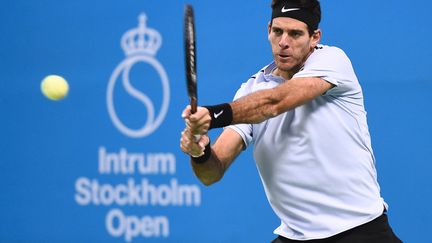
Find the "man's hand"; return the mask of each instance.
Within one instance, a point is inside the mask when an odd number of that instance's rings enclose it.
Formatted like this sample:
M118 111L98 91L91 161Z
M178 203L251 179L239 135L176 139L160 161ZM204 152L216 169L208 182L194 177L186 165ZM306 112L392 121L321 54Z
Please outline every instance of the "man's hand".
M188 130L193 134L202 135L207 134L208 131L210 126L211 118L209 112L206 108L202 107L197 107L197 109L196 113L192 114L191 115L191 110L190 106L187 106L182 113L182 118L185 119L186 125Z
M188 154L193 157L199 157L203 155L204 153L205 146L210 142L210 140L207 134L201 135L201 136L197 142L196 139L194 135L192 134L188 128L185 128L181 134L180 145L182 151Z

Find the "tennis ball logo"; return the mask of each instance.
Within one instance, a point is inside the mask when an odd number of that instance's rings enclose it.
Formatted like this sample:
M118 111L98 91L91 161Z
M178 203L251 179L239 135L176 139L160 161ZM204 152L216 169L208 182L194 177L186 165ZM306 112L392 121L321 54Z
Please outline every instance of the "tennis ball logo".
M69 91L69 86L67 82L63 77L56 75L49 75L42 80L41 85L41 90L42 92L48 99L56 101L60 100L66 97Z
M139 23L138 27L127 31L121 38L121 45L127 57L116 67L111 76L108 84L106 97L108 112L113 123L120 132L129 137L136 138L142 138L154 132L160 125L164 119L168 109L169 104L170 90L168 77L163 67L158 61L155 56L162 43L162 36L154 29L147 27L147 18L143 12L138 19ZM153 100L145 93L140 91L131 84L130 77L130 73L133 67L138 63L148 65L156 71L159 77L161 83L162 103L159 109L156 108ZM147 119L141 127L137 128L130 127L115 109L115 102L119 102L114 98L115 88L117 84L121 84L125 91L132 97L142 104L147 113Z

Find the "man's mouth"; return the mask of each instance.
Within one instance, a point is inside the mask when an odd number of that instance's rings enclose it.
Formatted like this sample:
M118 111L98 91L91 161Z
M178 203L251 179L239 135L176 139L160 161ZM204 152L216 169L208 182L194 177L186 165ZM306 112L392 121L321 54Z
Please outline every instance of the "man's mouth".
M291 56L287 54L278 54L279 58L283 60L289 59Z

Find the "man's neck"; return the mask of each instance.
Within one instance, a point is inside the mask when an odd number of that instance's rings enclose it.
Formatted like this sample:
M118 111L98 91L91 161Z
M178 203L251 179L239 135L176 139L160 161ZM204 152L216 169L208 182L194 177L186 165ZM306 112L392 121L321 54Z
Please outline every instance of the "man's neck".
M279 76L285 79L285 80L289 80L298 72L299 72L304 65L306 61L309 57L314 51L314 49L311 49L311 50L304 59L301 65L296 66L289 70L282 70L277 67L272 71L272 74L276 76Z
M279 69L277 66L272 72L273 75L282 77L283 78L286 80L290 80L300 69L300 67L297 68L297 67L287 71Z

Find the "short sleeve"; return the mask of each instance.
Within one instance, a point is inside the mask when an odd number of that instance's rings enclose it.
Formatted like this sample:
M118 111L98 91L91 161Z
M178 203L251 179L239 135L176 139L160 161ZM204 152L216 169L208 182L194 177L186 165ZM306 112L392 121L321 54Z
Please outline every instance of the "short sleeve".
M253 137L252 128L252 124L238 124L234 125L227 126L237 132L242 138L245 145L245 149L252 143ZM233 100L236 100L251 93L251 79L247 82L242 84L240 88L237 91L235 95Z
M342 95L352 93L352 92L357 93L359 88L358 81L353 69L351 62L343 50L336 47L323 46L321 45L317 47L317 48L306 61L304 67L292 78L309 77L319 77L336 86L325 94Z

